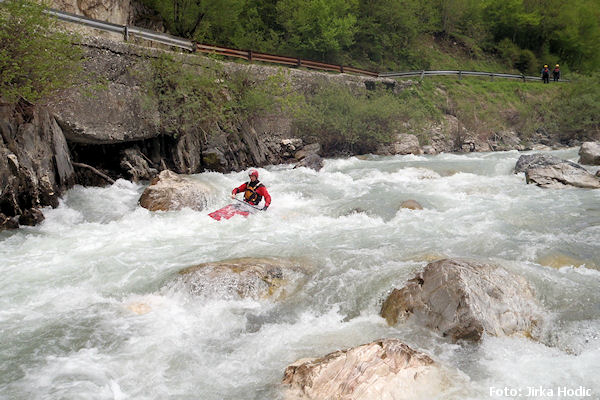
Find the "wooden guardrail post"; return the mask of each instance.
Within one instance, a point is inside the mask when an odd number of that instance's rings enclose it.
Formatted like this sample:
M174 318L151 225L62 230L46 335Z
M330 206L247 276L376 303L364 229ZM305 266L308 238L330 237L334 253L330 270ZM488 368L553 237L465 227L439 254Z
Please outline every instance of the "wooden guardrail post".
M462 80L462 72L460 69L458 75L459 76L459 80Z
M425 70L422 70L420 77L420 80L423 80L424 74L425 74Z
M300 68L302 64L302 62L300 61L303 61L299 58L297 58L297 67Z
M494 74L492 73L490 74L491 80L492 81L494 81Z
M124 28L124 40L126 43L129 39L129 29L127 25L125 25Z
M248 60L251 61L252 61L252 58L253 54L252 50L248 50Z
M341 64L340 67L340 73L344 73L344 68Z

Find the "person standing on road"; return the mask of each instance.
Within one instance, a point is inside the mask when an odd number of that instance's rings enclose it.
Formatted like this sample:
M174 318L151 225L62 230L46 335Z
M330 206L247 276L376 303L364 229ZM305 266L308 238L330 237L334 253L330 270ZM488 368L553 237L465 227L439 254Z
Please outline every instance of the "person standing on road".
M549 83L549 76L550 72L548 66L549 65L544 65L544 66L541 72L543 81L543 83Z
M559 81L560 77L560 71L559 64L556 64L555 67L552 72L553 76L553 81L555 82Z

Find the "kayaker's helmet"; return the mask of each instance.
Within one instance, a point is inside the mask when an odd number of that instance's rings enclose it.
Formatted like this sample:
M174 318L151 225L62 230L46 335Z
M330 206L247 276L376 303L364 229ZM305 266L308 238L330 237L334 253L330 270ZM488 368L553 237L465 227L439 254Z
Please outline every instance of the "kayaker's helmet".
M556 64L556 67L559 67L559 64Z
M548 66L549 65L544 65L544 68L547 68Z
M249 171L249 177L255 176L258 180L258 177L259 175L257 170L255 169L253 169Z

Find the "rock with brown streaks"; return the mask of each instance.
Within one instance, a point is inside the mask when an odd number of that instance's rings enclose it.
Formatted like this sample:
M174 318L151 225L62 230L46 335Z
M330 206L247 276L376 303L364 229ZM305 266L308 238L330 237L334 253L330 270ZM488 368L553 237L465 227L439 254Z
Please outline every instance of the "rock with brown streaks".
M199 211L205 208L214 190L213 188L205 184L177 174L169 170L165 170L160 173L143 192L139 200L141 206L152 211L159 211L178 210L186 207Z
M433 399L450 386L451 380L444 369L425 354L411 348L397 339L382 339L366 344L345 350L336 351L318 359L301 359L287 367L284 374L283 383L287 386L284 399L289 400L325 400L329 399L344 400L400 400Z

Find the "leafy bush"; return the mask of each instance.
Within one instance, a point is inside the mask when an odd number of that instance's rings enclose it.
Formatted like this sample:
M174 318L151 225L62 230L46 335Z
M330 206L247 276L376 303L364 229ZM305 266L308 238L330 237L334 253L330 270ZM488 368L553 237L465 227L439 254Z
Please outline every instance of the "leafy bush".
M70 86L74 78L81 70L82 50L72 45L72 38L59 30L56 24L56 20L46 15L43 7L31 1L23 0L10 0L0 3L0 92L4 102L14 103L20 98L24 98L33 103L58 89Z
M408 89L396 94L382 87L368 93L330 82L320 86L313 95L303 97L301 105L294 111L294 127L298 135L310 142L319 142L327 153L344 152L355 154L362 154L375 151L381 144L390 144L402 123L409 121L414 128L425 118L434 120L439 113L433 105L425 100L420 89Z
M600 140L600 73L596 73L590 76L575 76L572 82L564 88L562 93L554 99L553 106L553 114L557 116L559 133L559 136L562 141L567 142L571 139L586 140Z
M170 54L164 54L159 57L151 60L148 75L141 78L145 81L146 107L157 108L161 116L161 127L167 133L176 137L185 132L201 131L208 135L216 123L225 130L237 121L251 118L262 111L275 109L283 92L283 80L282 75L271 76L260 82L252 79L249 74L240 71L227 76L216 64L209 67L192 66L175 59Z

